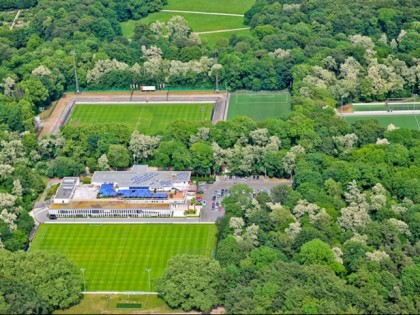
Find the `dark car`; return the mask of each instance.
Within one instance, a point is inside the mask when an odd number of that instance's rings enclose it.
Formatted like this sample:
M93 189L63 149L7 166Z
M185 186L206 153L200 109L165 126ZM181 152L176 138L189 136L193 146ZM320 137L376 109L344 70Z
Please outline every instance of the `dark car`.
M58 217L54 214L50 214L48 215L49 219L54 220L58 219L56 218Z
M216 200L216 196L214 195L213 194L212 200L215 201Z

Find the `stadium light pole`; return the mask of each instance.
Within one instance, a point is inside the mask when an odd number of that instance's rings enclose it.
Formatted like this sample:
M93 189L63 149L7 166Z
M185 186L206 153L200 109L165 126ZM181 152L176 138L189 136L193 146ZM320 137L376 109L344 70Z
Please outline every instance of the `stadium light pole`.
M86 288L85 273L86 269L84 268L79 269L82 271L83 280L84 286L84 292L86 292Z
M146 270L148 274L148 284L149 292L151 292L150 276L150 274L151 270L152 269L148 268Z
M76 60L76 54L75 50L72 50L70 54L73 55L73 62L75 77L76 90L76 94L79 94L80 93L78 79L77 73Z

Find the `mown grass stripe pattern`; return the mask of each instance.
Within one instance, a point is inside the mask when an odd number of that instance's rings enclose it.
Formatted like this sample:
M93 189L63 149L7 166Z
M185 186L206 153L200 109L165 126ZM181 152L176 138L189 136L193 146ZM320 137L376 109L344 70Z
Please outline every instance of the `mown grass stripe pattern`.
M155 134L164 131L170 123L178 120L201 121L210 121L214 104L170 104L166 103L164 104L80 104L75 106L71 115L67 123L71 125L108 124L116 123L121 124L126 124L132 131L137 130L142 133L149 134Z
M232 119L237 116L247 116L256 121L262 121L269 118L273 118L286 117L291 110L291 98L289 94L270 94L258 93L254 94L250 93L251 94L232 94L230 100L228 112L228 119Z
M161 276L170 258L178 254L191 254L211 257L216 243L216 226L212 224L146 224L140 225L132 224L106 224L102 225L74 224L63 224L51 225L43 224L39 228L31 245L31 250L38 250L65 255L80 268L86 268L87 291L148 291L148 281L146 269L151 267L152 292L153 290L153 280Z

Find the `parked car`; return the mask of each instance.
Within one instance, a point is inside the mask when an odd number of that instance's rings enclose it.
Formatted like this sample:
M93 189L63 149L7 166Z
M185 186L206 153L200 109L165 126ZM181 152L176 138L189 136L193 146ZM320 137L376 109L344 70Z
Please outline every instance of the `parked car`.
M202 202L203 207L204 206L206 205L206 201L204 199Z
M213 194L212 201L215 201L216 200L216 196L214 195Z
M58 219L56 218L58 217L54 214L49 214L48 218L49 216L49 219L54 220Z

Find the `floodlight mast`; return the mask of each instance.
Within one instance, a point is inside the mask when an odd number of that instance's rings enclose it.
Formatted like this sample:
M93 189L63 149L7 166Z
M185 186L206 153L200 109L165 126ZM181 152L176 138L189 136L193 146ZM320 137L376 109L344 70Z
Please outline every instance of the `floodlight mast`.
M146 270L148 274L148 289L150 293L151 291L150 275L151 269L149 268L146 269Z
M84 292L86 292L86 288L85 273L86 269L84 268L79 269L82 271L83 280L84 286Z
M80 92L79 86L77 73L76 60L76 54L75 50L72 50L71 53L72 56L73 54L73 62L75 77L76 90L76 94L79 94Z

